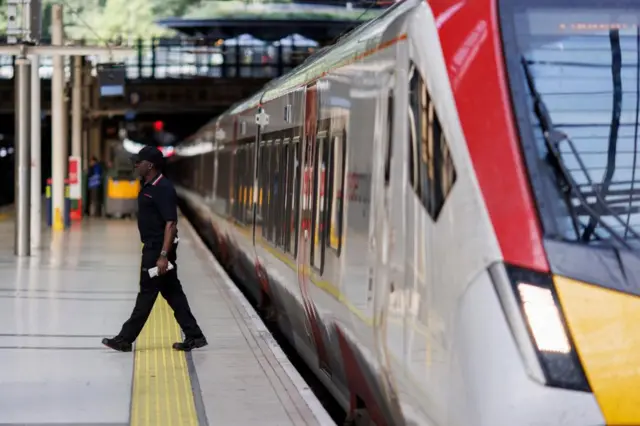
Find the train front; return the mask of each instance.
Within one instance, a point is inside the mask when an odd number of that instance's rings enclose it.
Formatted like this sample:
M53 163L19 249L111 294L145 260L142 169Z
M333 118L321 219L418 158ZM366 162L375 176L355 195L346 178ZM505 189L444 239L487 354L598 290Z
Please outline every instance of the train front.
M513 269L509 270L509 282L518 302L517 307L535 347L535 356L546 385L572 392L592 392L607 425L640 425L640 162L639 153L640 77L640 2L627 0L504 0L497 4L508 82L518 135L543 235L543 244L551 273L547 275Z

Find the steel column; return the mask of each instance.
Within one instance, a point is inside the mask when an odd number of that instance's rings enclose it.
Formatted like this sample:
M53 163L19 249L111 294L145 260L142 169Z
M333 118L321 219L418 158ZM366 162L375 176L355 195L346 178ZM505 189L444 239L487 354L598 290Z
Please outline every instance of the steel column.
M41 83L39 73L39 67L40 63L38 55L33 55L31 59L31 87L30 91L31 101L31 130L30 137L31 143L30 147L31 165L31 176L30 180L31 192L31 207L30 212L31 222L30 231L31 249L34 250L40 247L41 241L42 209L42 191L41 168Z
M65 99L64 88L65 77L64 72L64 57L56 54L53 58L53 74L51 80L51 97L52 141L52 227L54 231L64 230L65 204L65 184L67 160L67 142L64 130ZM63 43L63 7L59 4L52 4L52 23L51 27L52 45L60 47Z
M15 178L15 247L15 255L20 256L30 256L30 162L30 139L29 134L30 128L29 124L30 116L30 62L26 57L22 56L16 59L15 72L16 98L15 117L16 151Z

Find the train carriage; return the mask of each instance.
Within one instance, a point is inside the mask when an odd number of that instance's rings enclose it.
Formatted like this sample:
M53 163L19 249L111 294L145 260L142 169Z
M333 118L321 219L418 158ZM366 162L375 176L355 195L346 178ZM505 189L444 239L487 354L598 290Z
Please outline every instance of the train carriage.
M534 0L404 0L215 119L176 150L175 167L179 194L205 234L212 236L216 255L275 322L349 413L349 421L382 425L640 425L637 322L640 262L635 167L637 149L640 3L629 0Z

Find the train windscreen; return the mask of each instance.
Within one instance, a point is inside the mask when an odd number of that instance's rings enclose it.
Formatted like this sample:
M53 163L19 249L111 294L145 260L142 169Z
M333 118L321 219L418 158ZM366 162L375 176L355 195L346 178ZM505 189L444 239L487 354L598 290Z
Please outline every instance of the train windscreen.
M501 28L509 81L523 153L546 237L592 245L606 245L635 250L640 247L640 160L639 156L640 74L640 1L594 0L506 0L500 3Z

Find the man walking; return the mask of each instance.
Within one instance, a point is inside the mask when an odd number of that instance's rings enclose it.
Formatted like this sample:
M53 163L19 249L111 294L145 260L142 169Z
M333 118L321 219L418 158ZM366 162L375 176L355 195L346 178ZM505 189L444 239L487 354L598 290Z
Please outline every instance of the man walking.
M138 226L141 239L143 243L139 293L131 316L124 324L120 332L116 337L103 339L102 343L115 350L126 352L132 351L132 344L137 338L149 316L159 292L163 296L173 310L176 318L186 337L184 342L173 343L173 349L187 351L207 345L207 341L193 316L177 275L176 250L178 245L177 228L177 194L172 184L161 172L161 167L164 161L163 155L156 147L146 146L135 157L135 169L144 181L138 197ZM151 277L148 270L157 267L157 276ZM169 262L174 266L169 270Z

